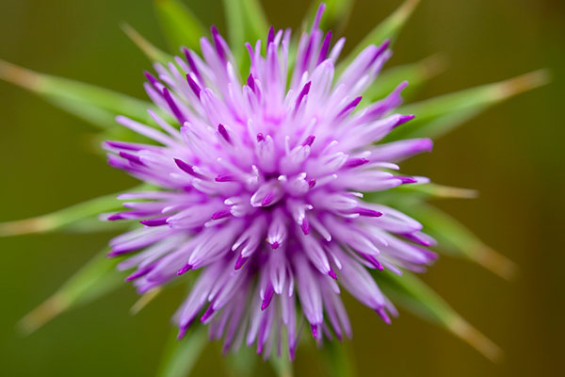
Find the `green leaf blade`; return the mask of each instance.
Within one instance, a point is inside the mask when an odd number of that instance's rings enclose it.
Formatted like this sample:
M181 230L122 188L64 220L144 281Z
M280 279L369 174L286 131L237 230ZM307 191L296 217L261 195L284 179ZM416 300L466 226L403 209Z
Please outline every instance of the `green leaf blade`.
M405 2L395 11L388 17L371 30L367 35L354 49L340 64L338 68L341 71L343 67L347 67L360 52L370 45L380 45L386 40L394 41L416 8L420 1L421 0L405 0Z
M496 361L500 359L502 352L499 347L474 328L455 311L436 293L417 277L413 274L408 272L403 272L403 276L399 276L387 271L380 271L373 274L379 285L387 295L411 312L416 315L440 326L466 342L482 354L491 361Z
M517 274L517 266L510 260L492 249L486 245L468 229L453 218L442 211L430 205L423 203L416 204L411 202L411 205L401 208L405 213L417 219L423 224L425 232L429 234L437 240L439 250L460 257L473 261L490 271L505 279L510 280Z
M325 3L325 11L320 23L320 30L329 30L338 31L344 27L349 19L355 0L319 0L314 2L313 2L311 6L303 25L311 25L321 4Z
M272 355L269 360L273 369L278 377L294 377L293 367L292 363L286 354L279 357Z
M93 258L74 275L59 289L50 297L39 306L26 315L19 323L19 327L24 334L30 334L61 314L81 305L86 304L113 291L123 282L124 274L118 273L115 269L118 262L117 259L110 259L106 256L107 250L104 250Z
M366 198L371 201L391 204L392 206L401 205L406 205L406 203L419 203L424 200L433 199L472 199L477 198L478 192L474 190L441 185L434 183L425 183L423 184L418 184L402 185L381 193L367 193Z
M172 333L157 375L159 377L189 377L198 359L208 342L206 327L201 325L195 325L193 329L186 334L183 339L179 340Z
M184 46L196 51L200 51L200 40L206 33L205 29L187 6L178 0L155 0L155 6L161 25L172 51L177 51L180 47Z
M0 223L0 237L44 233L68 229L66 228L80 227L81 222L91 220L99 222L98 217L101 213L116 211L121 208L121 204L117 197L118 194L110 194L83 202L64 209L59 210L52 213L32 218L10 222Z
M358 375L354 364L353 359L343 343L330 341L324 344L322 349L328 376L333 377L355 377Z
M263 8L258 0L241 0L241 4L245 22L247 29L247 37L249 42L254 42L258 39L264 39L267 35L270 24Z
M37 94L64 110L82 118L102 129L107 129L116 126L114 117L121 114L142 121L149 121L148 109L153 107L150 103L119 93L92 85L68 79L43 74L19 67L10 63L0 60L0 78Z
M151 62L158 62L162 64L166 64L173 61L173 56L162 51L151 43L140 34L140 33L127 23L123 23L121 26L122 29L127 36L143 53Z
M369 87L362 96L370 102L384 98L389 94L403 81L406 81L410 84L402 91L402 96L405 101L409 99L423 87L429 80L437 75L445 69L446 64L444 59L440 56L432 56L419 62L411 64L394 67L386 70L380 74L374 84Z
M225 360L226 376L232 377L255 376L255 372L257 368L257 363L259 359L254 348L250 347L241 347L237 352L231 352L225 356Z
M223 0L224 8L228 31L230 47L237 61L240 61L243 50L244 44L246 41L246 31L247 27L242 4L246 0Z
M416 118L405 126L394 130L382 142L411 138L425 137L436 138L441 136L491 107L518 94L540 87L548 82L548 75L546 71L542 70L520 76L509 80L472 88L401 107L398 111L405 114L415 114Z

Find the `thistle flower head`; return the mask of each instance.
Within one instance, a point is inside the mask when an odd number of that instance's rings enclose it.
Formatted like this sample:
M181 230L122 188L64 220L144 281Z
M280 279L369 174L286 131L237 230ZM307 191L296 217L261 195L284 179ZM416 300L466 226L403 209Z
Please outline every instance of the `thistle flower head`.
M167 66L156 64L157 75L147 73L146 91L159 110L149 112L157 128L120 116L118 122L153 141L150 145L115 141L105 143L111 165L159 188L155 190L121 195L126 211L109 216L109 220L137 219L143 226L113 239L111 256L134 253L120 264L121 269L136 269L129 277L141 293L196 273L196 282L175 317L181 337L196 320L209 324L211 338L223 338L226 350L254 344L267 358L275 348L279 353L284 339L292 358L303 322L307 324L315 339L350 336L352 330L339 293L344 289L365 305L375 310L386 323L397 310L381 292L369 271L387 269L400 275L402 269L420 271L436 257L426 248L435 242L421 231L421 224L398 211L363 199L363 193L388 190L401 185L425 182L426 178L401 176L395 162L431 148L430 139L416 139L385 143L379 143L391 130L412 119L412 115L395 114L405 83L377 103L363 103L363 93L374 81L390 54L387 42L364 49L341 74L336 74L336 62L345 41L341 39L332 45L332 33L323 34L318 25L323 11L321 7L309 33L303 33L296 48L292 46L290 30L270 30L266 41L247 46L250 60L249 74L242 79L229 47L214 27L211 40L201 39L202 56L188 49Z

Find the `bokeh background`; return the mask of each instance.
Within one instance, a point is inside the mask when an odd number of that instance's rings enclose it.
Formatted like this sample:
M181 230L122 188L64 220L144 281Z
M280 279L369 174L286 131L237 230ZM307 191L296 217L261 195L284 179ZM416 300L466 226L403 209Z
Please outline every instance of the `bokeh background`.
M505 360L494 365L465 344L445 332L404 312L391 326L386 326L369 310L349 299L355 338L345 344L361 376L558 376L562 368L565 308L563 276L565 232L565 152L565 3L561 0L425 0L403 32L390 65L412 62L440 51L450 61L446 72L432 81L420 98L507 78L546 66L554 76L550 85L518 97L491 110L435 143L434 153L412 159L403 170L429 176L438 183L478 189L481 197L471 201L455 200L437 203L479 234L485 242L514 260L520 267L520 276L510 283L470 263L444 257L423 277L455 308L505 350ZM43 235L0 239L0 376L153 376L170 330L169 319L178 304L183 291L169 291L133 318L128 311L137 298L130 285L99 301L63 315L31 336L23 337L16 331L16 321L47 297L79 267L106 244L109 234L93 235ZM164 46L150 0L1 0L0 5L0 58L35 70L93 83L143 98L142 73L150 64L118 27L125 20L158 45ZM92 129L82 121L64 113L19 88L0 82L1 129L0 146L0 222L45 213L102 194L130 187L134 181L111 168L85 146ZM350 46L400 4L399 0L358 0L346 31ZM263 1L271 21L277 26L298 26L310 2L302 0L270 1ZM195 376L226 376L218 344L210 344L196 367ZM220 0L190 0L190 6L206 25L215 24L225 31ZM296 376L325 376L315 350L302 346L297 355ZM272 375L268 365L258 362L257 375Z

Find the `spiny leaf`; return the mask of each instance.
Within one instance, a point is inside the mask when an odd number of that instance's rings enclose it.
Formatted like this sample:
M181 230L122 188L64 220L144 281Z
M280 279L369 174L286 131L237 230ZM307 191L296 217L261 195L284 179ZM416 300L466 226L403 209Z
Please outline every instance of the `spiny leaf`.
M256 0L223 0L231 50L239 66L239 70L243 77L248 76L250 65L250 61L246 56L244 47L246 42L254 43L256 40L260 39L264 41L268 34L268 29L269 25L266 16L260 3Z
M38 94L62 109L89 121L99 127L104 129L116 126L114 118L119 113L141 121L149 121L147 109L152 107L149 103L110 90L97 87L92 85L58 77L38 73L0 60L0 78Z
M359 53L362 49L371 44L378 44L387 39L394 41L418 5L421 0L405 0L403 4L388 17L373 29L356 48Z
M495 361L501 357L501 351L496 345L468 323L455 311L436 293L412 273L404 272L401 277L388 271L379 271L373 274L379 285L388 296L408 310L416 315L436 324L452 333L466 342L490 360Z
M258 358L253 348L249 347L242 347L237 351L226 355L224 359L226 363L226 372L227 376L232 377L255 376L254 371L255 371Z
M346 66L365 48L370 45L379 45L388 39L393 42L413 12L416 8L420 1L421 0L405 0L405 2L393 13L379 24L372 30L368 34L340 64L340 68Z
M415 193L419 194L427 198L448 198L471 199L478 197L478 193L476 190L461 188L446 186L433 183L428 184L414 185L404 185L400 190L404 190Z
M427 183L425 184L416 184L402 185L392 189L383 192L373 193L374 194L369 193L365 196L370 200L377 202L396 203L396 202L405 203L412 203L415 201L419 202L428 199L472 199L477 197L478 193L476 190L452 187L431 183Z
M46 97L45 99L53 105L66 112L79 118L93 126L98 128L102 128L105 130L111 130L116 124L115 119L116 115L104 109L89 105L85 106L84 103L63 98L53 97Z
M246 38L246 22L242 4L246 0L223 0L224 8L228 31L230 47L237 61L240 60Z
M124 32L130 39L146 56L151 62L158 62L164 64L174 61L173 60L172 56L162 51L156 47L144 38L140 33L127 23L123 23L121 27Z
M349 19L354 4L354 0L319 0L313 2L307 14L308 14L304 23L306 25L311 25L316 15L316 13L321 3L324 3L326 8L323 16L320 22L320 26L321 30L327 30L340 31L346 24Z
M425 59L416 63L395 67L385 70L378 78L375 83L366 90L363 96L370 102L386 97L389 94L403 81L408 81L409 85L402 91L402 96L405 101L413 96L426 82L440 73L445 69L446 64L445 59L437 55Z
M266 15L259 1L257 0L241 0L242 12L245 18L245 22L247 33L247 38L249 38L249 41L254 41L258 39L265 38L268 31L269 25Z
M128 220L116 221L102 221L97 215L86 219L79 220L55 231L59 231L66 234L72 233L79 234L106 232L120 232L125 231L131 228L133 220L127 221Z
M115 270L117 263L117 259L110 259L106 257L107 250L97 255L64 284L59 290L39 306L23 318L19 323L19 328L26 334L30 334L60 314L80 305L90 302L108 293L118 287L123 280L124 275Z
M252 43L258 39L264 39L267 35L269 26L264 12L259 2L255 0L223 0L225 13L229 35L230 47L240 65L245 66L246 64L242 60L242 55L244 51L244 45L246 41Z
M99 223L98 217L101 213L114 211L120 209L121 204L117 197L117 193L108 195L89 200L49 214L27 219L4 223L0 223L0 237L39 233L43 233L67 229L67 228L80 227L80 223L84 221L93 220Z
M348 353L344 344L336 342L326 342L322 349L327 368L328 376L333 377L353 377L357 376L356 369L353 363L352 359Z
M286 354L284 354L279 357L274 355L273 354L269 360L273 369L278 377L292 377L294 376L292 363Z
M151 302L160 294L162 290L159 286L148 291L141 296L130 309L130 313L135 315L136 314L137 314L143 309Z
M198 52L200 48L200 39L205 35L206 31L200 22L184 4L178 0L155 0L155 5L162 27L167 38L172 51L177 51L180 47L185 46Z
M161 363L160 369L157 376L162 377L189 377L200 355L208 342L206 328L201 325L195 325L191 331L185 335L183 339L177 340L176 336L171 335L168 345Z
M287 351L289 343L288 335L286 331L283 331L281 335L282 337L280 349L282 354L278 354L278 351L272 350L269 360L272 367L278 377L293 377L294 375L292 362ZM279 347L272 347L275 348Z
M496 274L506 279L511 279L515 276L517 269L516 265L504 256L493 250L486 245L464 226L442 211L430 205L424 203L412 204L402 208L403 211L417 219L423 224L425 232L429 234L437 240L440 250L471 260L475 262Z
M505 81L481 86L445 95L420 102L401 107L398 111L405 114L415 114L416 118L404 127L400 127L394 130L383 142L408 138L427 137L435 138L442 135L492 106L516 95L544 85L548 82L548 75L546 71L540 70Z

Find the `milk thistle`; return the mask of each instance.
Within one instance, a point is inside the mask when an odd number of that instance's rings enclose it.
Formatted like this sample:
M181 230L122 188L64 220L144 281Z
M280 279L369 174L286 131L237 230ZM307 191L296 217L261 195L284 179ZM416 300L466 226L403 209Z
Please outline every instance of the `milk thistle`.
M435 243L417 221L388 206L363 200L364 193L385 191L400 185L424 183L428 179L397 174L397 161L432 148L430 139L414 139L378 144L391 130L414 118L393 112L401 102L400 92L408 83L402 83L386 98L363 106L362 96L391 54L387 42L367 48L336 78L335 67L344 39L331 46L331 32L324 34L318 27L325 6L321 5L310 31L301 37L293 70L289 68L290 31L270 29L263 54L261 41L247 46L251 62L250 73L243 85L238 76L239 69L228 46L214 27L211 41L201 39L202 59L192 50L184 50L185 58L165 66L156 64L159 79L147 72L146 91L155 104L173 119L172 125L154 112L150 112L161 131L121 116L119 123L155 141L158 145L107 141L110 164L163 190L121 195L129 210L109 216L109 220L136 219L144 226L111 240L112 257L142 250L118 266L123 269L137 268L127 279L132 280L142 294L192 270L203 270L176 316L181 337L195 320L209 324L212 337L224 337L224 349L255 344L259 353L270 354L272 345L281 350L282 332L286 332L291 359L298 342L297 324L305 317L314 338L351 336L351 327L339 294L342 288L378 313L387 324L397 312L366 269L389 270L401 275L401 269L420 271L436 258L427 248Z
M128 33L150 56L159 61L146 76L145 88L152 104L35 73L1 62L0 76L48 97L60 97L72 103L74 92L83 96L79 109L90 106L117 116L117 121L137 136L104 142L110 165L125 171L145 183L144 188L118 195L126 210L116 211L115 196L102 198L70 210L0 226L0 234L8 235L53 230L72 226L105 212L104 220L138 225L111 241L110 258L95 263L89 272L97 274L92 284L61 292L25 319L24 326L31 330L78 301L80 294L92 290L107 277L103 266L115 260L141 295L150 295L169 283L195 277L189 293L174 317L181 339L191 326L207 325L212 339L222 339L225 352L253 345L265 358L286 353L292 360L305 326L319 344L325 339L349 337L353 331L339 293L345 290L387 322L399 313L386 293L409 297L441 325L474 345L489 357L496 357L497 348L468 324L409 272L422 272L436 259L435 242L504 276L510 275L513 265L445 217L422 202L429 197L471 197L473 192L434 185L425 177L399 174L398 162L432 148L431 138L464 120L453 116L457 111L482 110L486 106L543 83L543 74L536 73L416 105L398 110L407 81L401 81L386 95L377 92L380 71L391 55L390 42L417 2L411 0L371 35L369 43L340 64L340 54L345 42L320 29L325 6L319 7L307 31L295 40L290 30L265 29L264 39L245 44L247 61L238 52L241 46L229 45L213 26L210 40L204 37L173 59L155 49L129 28ZM403 70L418 86L430 75L428 63ZM255 1L241 2L245 12L257 12ZM423 120L410 130L412 119L423 114ZM449 231L443 231L439 220L451 223ZM163 12L176 21L180 12Z

